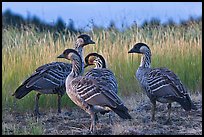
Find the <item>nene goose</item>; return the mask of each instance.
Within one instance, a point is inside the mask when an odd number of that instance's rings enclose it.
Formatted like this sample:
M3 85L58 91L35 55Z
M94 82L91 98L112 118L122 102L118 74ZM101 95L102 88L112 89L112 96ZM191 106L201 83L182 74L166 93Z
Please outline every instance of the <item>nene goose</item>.
M96 65L94 66L96 67L88 71L85 75L86 76L99 77L110 82L108 82L109 84L109 88L110 86L111 90L117 94L118 92L118 88L117 81L113 73L113 72L106 68L106 64L105 60L102 55L95 53L92 53L88 54L85 58L85 69L88 66L92 65Z
M138 80L142 88L143 88L150 100L153 105L152 110L152 121L154 121L155 117L156 101L163 103L168 103L167 107L168 109L168 118L166 122L166 123L170 121L171 105L172 102L177 102L181 105L184 110L189 111L192 109L196 109L196 108L192 102L189 95L183 85L179 79L173 72L166 68L152 68L150 67L151 63L151 53L150 49L146 44L142 43L138 43L134 45L134 47L127 53L134 53L143 54L143 56L141 59L141 63L139 67L136 72L136 77Z
M110 91L109 87L106 86L108 85L107 81L100 78L94 78L86 76L81 76L82 68L82 60L79 55L75 50L71 49L66 49L62 54L57 57L60 58L64 58L72 61L72 70L71 72L66 79L66 92L70 99L77 105L91 116L91 121L90 131L94 133L95 133L95 114L102 111L107 111L112 110L120 116L121 118L126 119L131 119L131 117L128 112L128 110L124 105L120 98L115 93L115 92Z
M36 69L34 73L23 82L16 90L13 94L17 99L21 99L22 98L26 95L33 90L38 91L35 98L35 104L34 113L36 116L40 116L38 104L38 101L41 94L57 94L58 96L58 113L61 113L61 98L64 94L66 90L65 87L65 82L66 78L71 71L72 65L68 63L60 62L53 62L41 66ZM78 36L76 40L74 47L79 53L82 58L83 56L83 47L89 44L95 44L88 35L84 34ZM83 61L81 65L84 65Z
M115 92L117 95L118 91L118 88L117 81L113 73L113 72L106 68L106 64L105 60L102 55L95 53L92 53L88 54L85 58L85 67L93 65L95 65L95 68L92 69L88 71L85 75L86 76L90 76L94 78L97 77L95 78L100 78L107 81L108 85L106 86L110 88L110 91ZM112 117L111 113L109 113L109 114L109 121L112 125L113 123L111 116ZM105 114L107 111L105 112L100 112L101 114ZM98 118L96 114L96 121L98 121Z

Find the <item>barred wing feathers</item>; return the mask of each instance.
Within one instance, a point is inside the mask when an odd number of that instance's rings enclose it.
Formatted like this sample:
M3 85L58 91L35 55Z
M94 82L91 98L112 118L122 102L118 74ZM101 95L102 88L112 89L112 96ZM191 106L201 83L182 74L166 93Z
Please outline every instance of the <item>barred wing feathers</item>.
M110 69L102 68L98 69L94 68L95 69L92 69L85 74L85 76L90 76L94 78L101 78L101 79L106 81L108 85L105 86L107 86L117 94L118 90L118 86L117 81L112 71L108 70Z
M79 102L84 102L92 106L97 105L104 107L108 107L114 111L116 113L122 118L126 119L130 119L132 117L128 114L128 110L124 105L120 98L113 92L107 87L107 82L99 78L94 77L77 77L69 84L69 88L70 92L73 92L70 94L75 94L76 99L72 100L76 102L78 102L79 99L80 101ZM82 106L82 104L77 104L80 106Z
M180 103L182 107L186 110L191 110L189 109L194 108L194 106L186 90L178 77L171 71L166 68L157 68L150 70L150 72L146 75L147 79L148 87L151 95L157 98L159 97L168 99Z
M29 77L18 87L13 95L17 98L20 99L33 90L37 90L43 92L58 92L54 90L56 90L59 88L64 88L65 90L65 82L66 78L71 71L72 65L67 63L61 62L51 62L53 63L46 64L37 68L35 72ZM62 92L62 90L59 90L59 92Z

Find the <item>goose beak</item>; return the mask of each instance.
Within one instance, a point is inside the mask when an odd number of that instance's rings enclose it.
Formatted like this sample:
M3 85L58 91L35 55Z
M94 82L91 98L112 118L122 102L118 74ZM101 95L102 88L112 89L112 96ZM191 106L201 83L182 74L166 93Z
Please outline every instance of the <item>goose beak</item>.
M129 53L134 53L135 52L134 49L132 49L127 52Z
M58 58L65 58L64 54L62 54L57 57Z
M89 44L95 44L95 42L91 40L89 40Z

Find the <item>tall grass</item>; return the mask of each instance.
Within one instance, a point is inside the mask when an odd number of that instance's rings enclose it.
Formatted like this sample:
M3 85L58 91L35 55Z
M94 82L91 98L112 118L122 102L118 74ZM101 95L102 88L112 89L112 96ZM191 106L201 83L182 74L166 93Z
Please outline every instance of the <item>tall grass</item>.
M119 95L124 96L134 92L140 92L141 90L135 77L135 72L139 66L141 55L133 54L128 54L128 50L137 42L144 42L151 48L152 54L152 67L167 67L178 75L185 86L193 92L199 89L202 85L201 81L202 77L202 26L202 22L194 23L184 27L172 26L174 27L163 27L161 26L153 28L148 27L142 28L133 27L123 32L119 32L114 30L96 30L88 33L90 34L97 45L89 45L85 47L84 56L91 52L97 52L103 55L107 62L109 68L115 73L119 86ZM65 36L60 33L58 39L54 38L54 34L49 32L39 33L32 28L20 31L14 28L2 29L3 34L2 41L2 102L3 107L8 107L13 108L13 104L17 101L11 95L15 90L23 81L25 79L33 73L36 68L43 64L55 61L67 61L65 60L55 58L67 48L72 48L77 35L71 35ZM17 102L17 108L20 110L33 109L34 105L34 97L35 93L31 92L30 94ZM57 96L49 95L44 96L42 95L40 99L40 109L43 108L43 109L57 106ZM72 100L71 102L66 94L62 99L62 106L73 106Z

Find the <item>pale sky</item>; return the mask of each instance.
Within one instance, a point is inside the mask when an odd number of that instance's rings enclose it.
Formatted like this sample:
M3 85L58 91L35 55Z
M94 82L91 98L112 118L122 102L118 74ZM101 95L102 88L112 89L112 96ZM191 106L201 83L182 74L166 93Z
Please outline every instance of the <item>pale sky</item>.
M194 17L198 17L202 15L202 2L2 2L2 13L7 9L9 9L13 12L21 15L26 18L29 14L31 16L35 15L45 22L50 23L56 22L59 17L63 19L65 23L69 23L69 19L73 19L76 28L85 28L93 20L96 25L103 26L105 27L109 25L111 19L115 22L117 27L121 27L121 24L125 24L125 26L129 26L136 21L140 26L144 20L148 20L152 18L152 17L160 19L162 24L171 18L177 23L183 20L187 20L190 16Z

